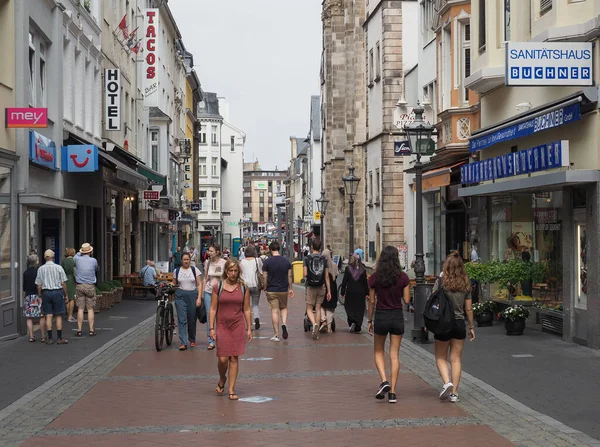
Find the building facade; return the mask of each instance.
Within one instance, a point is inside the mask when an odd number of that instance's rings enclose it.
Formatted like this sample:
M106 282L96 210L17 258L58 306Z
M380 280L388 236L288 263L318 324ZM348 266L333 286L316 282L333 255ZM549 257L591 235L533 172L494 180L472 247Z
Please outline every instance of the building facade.
M233 239L242 238L243 224L243 198L240 194L243 189L244 149L246 134L230 122L229 105L224 98L219 98L220 110L223 117L220 137L221 147L221 194L219 198L223 216L223 246L237 253L233 246Z
M219 110L219 101L216 93L208 92L202 92L203 100L198 107L198 117L200 128L198 172L199 184L199 198L200 210L197 217L201 243L202 251L206 249L213 243L220 243L222 239L223 229L221 211L221 174L222 170L221 143L221 136L223 120Z
M257 162L244 163L243 182L243 200L244 222L243 234L248 237L262 235L275 229L277 221L277 204L285 204L285 196L286 192L284 183L288 177L288 172L279 170L261 170L258 160Z
M322 9L323 39L321 77L322 156L323 168L322 174L325 197L329 201L328 210L325 217L325 232L324 237L335 253L340 253L347 259L349 248L349 198L344 189L342 177L348 174L348 168L352 165L356 168L355 175L362 178L360 186L364 191L365 175L364 150L361 145L366 141L366 65L358 62L364 60L365 48L365 35L362 25L366 17L366 0L324 0ZM356 194L354 208L354 238L355 248L365 247L365 194Z
M3 323L0 327L0 340L16 337L20 328L19 310L22 305L19 284L19 270L13 267L19 258L18 252L18 221L17 188L16 181L17 173L16 130L7 127L7 114L1 109L0 114L0 185L0 268L2 272L0 279L0 313ZM3 63L0 67L0 102L3 108L16 107L16 94L17 84L15 74L15 0L4 1L0 9L0 34L3 44L0 50L0 56Z
M599 229L597 206L600 197L598 143L599 122L597 88L585 86L598 83L597 66L599 29L595 19L600 12L598 2L574 2L562 0L521 3L514 1L500 3L482 0L471 4L472 69L465 86L481 94L481 128L470 136L471 161L463 170L459 196L468 203L475 198L480 201L468 219L477 239L480 256L483 260L530 257L532 262L544 266L544 282L535 283L528 292L546 309L534 309L544 329L560 333L565 340L578 342L594 348L600 348L600 281L597 275L587 273L598 271ZM558 54L578 54L578 58L562 57L558 73L563 85L557 86L556 75L550 61L533 58L536 66L534 75L514 62L512 52L506 49L520 48L525 42L532 49L554 48ZM499 288L491 285L490 296L499 301L508 298ZM525 83L526 88L512 86Z

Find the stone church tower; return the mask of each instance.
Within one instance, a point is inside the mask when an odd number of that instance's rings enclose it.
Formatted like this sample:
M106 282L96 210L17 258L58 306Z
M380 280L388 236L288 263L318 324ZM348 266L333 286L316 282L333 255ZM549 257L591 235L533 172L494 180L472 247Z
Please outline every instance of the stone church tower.
M322 14L323 38L321 79L322 117L322 153L323 167L322 180L326 198L329 204L325 219L325 243L332 246L334 254L340 254L347 259L349 254L349 196L344 194L342 177L348 174L348 168L352 163L355 168L355 175L361 178L354 206L354 246L366 251L365 240L365 167L363 143L366 139L366 78L365 35L362 25L366 17L366 0L324 0Z

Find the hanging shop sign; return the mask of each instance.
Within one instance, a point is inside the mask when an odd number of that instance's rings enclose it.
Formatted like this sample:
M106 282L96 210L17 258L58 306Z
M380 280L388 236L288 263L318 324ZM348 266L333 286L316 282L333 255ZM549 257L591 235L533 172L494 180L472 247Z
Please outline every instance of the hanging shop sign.
M200 203L191 203L190 208L191 212L200 212L201 208Z
M506 64L505 85L510 86L593 86L592 73L592 42L508 42L506 46Z
M29 158L32 163L54 170L57 170L57 163L56 158L57 154L55 142L44 136L34 131L30 131L29 136Z
M105 69L105 116L104 118L106 131L121 131L121 99L120 95L121 91L121 75L119 69Z
M410 156L411 154L410 142L407 140L403 140L401 141L395 141L394 144L394 155L397 156Z
M524 174L549 170L569 166L569 145L567 140L561 140L512 153L499 156L461 166L461 183L466 185L516 176Z
M143 193L143 198L144 200L157 201L160 199L160 191L150 190L144 190Z
M144 70L144 106L158 106L158 78L157 67L159 66L158 61L157 49L160 35L159 24L159 10L155 8L150 8L144 10L144 25L145 47Z
M62 170L69 172L93 172L97 171L99 167L98 160L98 147L94 145L70 145L62 147Z
M480 137L475 136L470 141L470 151L475 152L479 150L484 149L496 144L535 134L539 132L577 121L581 118L580 104L576 103L559 109L553 110L520 123L509 126L498 130Z
M47 128L48 124L47 112L47 108L6 108L5 111L6 116L5 119L5 124L6 128Z
M254 189L257 190L267 190L268 188L267 182L265 181L254 181Z

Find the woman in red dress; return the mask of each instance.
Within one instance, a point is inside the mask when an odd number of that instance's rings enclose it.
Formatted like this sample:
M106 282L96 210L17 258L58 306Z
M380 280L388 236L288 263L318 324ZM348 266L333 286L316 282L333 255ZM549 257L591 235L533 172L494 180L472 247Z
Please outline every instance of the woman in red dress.
M229 369L229 400L239 400L235 392L235 387L239 369L238 358L244 353L246 341L252 341L250 295L249 290L244 284L241 278L239 263L234 259L229 259L225 265L223 280L213 287L209 320L210 336L217 341L218 368L220 379L216 389L218 395L223 395Z

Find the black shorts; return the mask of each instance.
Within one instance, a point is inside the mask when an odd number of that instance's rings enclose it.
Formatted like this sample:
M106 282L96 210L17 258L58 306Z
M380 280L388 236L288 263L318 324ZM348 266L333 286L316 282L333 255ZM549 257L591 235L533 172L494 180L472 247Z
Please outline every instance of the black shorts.
M402 308L397 309L376 309L374 321L374 333L378 335L385 336L389 334L394 335L404 335L404 317Z
M449 341L453 339L462 340L466 339L467 334L465 320L463 319L456 319L454 323L453 329L448 333L440 336L436 335L434 337L435 340L442 341Z

